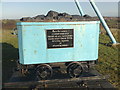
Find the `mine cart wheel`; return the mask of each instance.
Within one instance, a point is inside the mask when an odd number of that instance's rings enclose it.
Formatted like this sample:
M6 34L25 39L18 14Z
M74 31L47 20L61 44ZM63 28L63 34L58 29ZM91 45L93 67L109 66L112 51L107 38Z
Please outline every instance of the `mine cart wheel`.
M67 72L71 78L76 77L76 78L80 76L82 74L83 70L83 69L82 65L78 62L74 62L70 63L67 67Z
M51 66L47 64L41 64L43 65L38 65L36 69L36 80L44 80L49 79L52 75L53 72Z

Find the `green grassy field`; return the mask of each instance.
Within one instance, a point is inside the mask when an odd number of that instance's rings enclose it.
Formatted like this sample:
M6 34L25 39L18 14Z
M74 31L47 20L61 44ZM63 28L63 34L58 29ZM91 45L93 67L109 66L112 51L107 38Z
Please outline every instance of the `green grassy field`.
M103 34L101 34L100 37L99 52L99 60L98 58L99 62L97 66L96 64L96 69L101 73L104 75L108 75L109 77L109 79L108 80L115 86L120 88L120 80L119 76L120 74L119 70L120 66L119 57L119 52L120 46L113 47L104 45L105 43L109 43L110 41L109 37L107 35ZM119 41L118 38L118 33L115 32L113 28L112 30L114 33L114 35L117 40L118 41Z
M118 47L114 47L108 46L105 44L110 42L110 41L109 37L104 33L102 33L101 35L100 33L100 37L99 52L99 60L98 65L95 66L95 67L98 71L104 75L109 75L109 81L115 86L120 88L120 79L118 77L119 73L120 75L119 69L120 63L118 57L119 56L118 53ZM8 80L11 76L13 72L13 68L16 67L15 59L16 61L18 58L18 47L17 36L11 34L11 30L2 30L2 40L0 40L0 43L2 44L2 48L3 58L2 56L3 63L2 61L3 69L3 82L7 82ZM120 30L116 29L111 29L114 34L114 35L118 42L118 31Z

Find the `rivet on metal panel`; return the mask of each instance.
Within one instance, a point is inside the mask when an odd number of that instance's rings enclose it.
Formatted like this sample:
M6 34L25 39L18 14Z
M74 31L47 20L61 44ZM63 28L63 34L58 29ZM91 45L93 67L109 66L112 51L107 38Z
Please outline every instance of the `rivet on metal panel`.
M81 46L82 48L82 43Z
M23 36L25 36L25 34L26 30L23 30Z
M85 25L82 25L81 35L83 35L84 37L85 31Z
M23 32L26 32L26 30L23 30Z
M34 54L38 53L36 52L38 51L34 50Z

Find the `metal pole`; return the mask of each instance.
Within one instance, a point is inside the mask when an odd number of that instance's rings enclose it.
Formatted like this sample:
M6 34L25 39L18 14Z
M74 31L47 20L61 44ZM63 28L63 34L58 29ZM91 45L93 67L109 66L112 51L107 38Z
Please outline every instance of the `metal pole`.
M84 16L85 15L78 1L79 0L74 0L78 9L80 14L82 15L80 16Z
M94 0L89 0L93 8L101 22L103 26L107 32L113 44L116 44L117 43L109 28L107 24L102 16L95 3Z

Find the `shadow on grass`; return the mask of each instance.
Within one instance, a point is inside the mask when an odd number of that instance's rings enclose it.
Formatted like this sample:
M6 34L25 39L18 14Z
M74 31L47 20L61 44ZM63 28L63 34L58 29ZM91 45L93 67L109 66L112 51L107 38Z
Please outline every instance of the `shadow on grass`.
M109 47L111 47L112 45L111 41L110 43L104 43L100 42L98 43Z
M0 44L2 44L2 81L3 83L8 81L10 78L13 72L13 68L16 67L16 61L18 58L18 48L14 48L14 46L10 44L6 43L1 43Z

